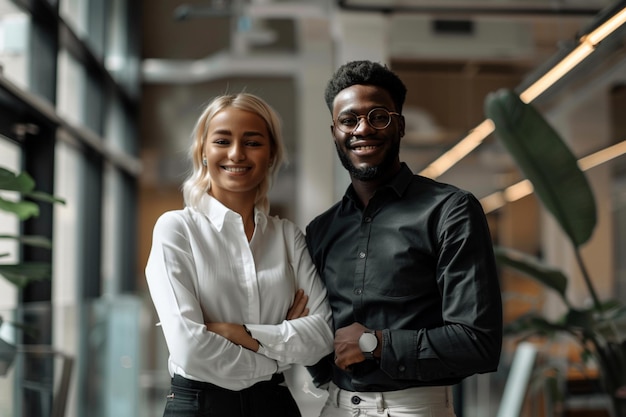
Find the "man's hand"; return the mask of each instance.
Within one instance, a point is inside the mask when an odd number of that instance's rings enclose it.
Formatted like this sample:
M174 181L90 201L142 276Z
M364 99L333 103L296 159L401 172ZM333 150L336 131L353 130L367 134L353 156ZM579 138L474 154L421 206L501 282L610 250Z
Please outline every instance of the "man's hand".
M367 328L361 324L355 322L348 326L336 330L334 342L335 358L335 363L340 369L345 370L354 363L364 362L365 358L359 346L359 339Z
M295 294L293 303L287 313L286 319L291 320L299 318L308 316L309 310L306 306L308 302L308 296L304 292L304 290L300 289Z

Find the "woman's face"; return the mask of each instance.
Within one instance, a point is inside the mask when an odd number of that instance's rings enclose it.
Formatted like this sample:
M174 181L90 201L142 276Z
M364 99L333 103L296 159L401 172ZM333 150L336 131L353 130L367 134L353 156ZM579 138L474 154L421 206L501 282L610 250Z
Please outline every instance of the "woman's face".
M215 115L209 124L208 131L203 150L203 157L206 161L207 168L211 178L211 194L222 202L234 198L250 198L254 201L258 187L268 174L270 165L272 161L272 150L270 134L264 119L254 113L234 108L228 107Z

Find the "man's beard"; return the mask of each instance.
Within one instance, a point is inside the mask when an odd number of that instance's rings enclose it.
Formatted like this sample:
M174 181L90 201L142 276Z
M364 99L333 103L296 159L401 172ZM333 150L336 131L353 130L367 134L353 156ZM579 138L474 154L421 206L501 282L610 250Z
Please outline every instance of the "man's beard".
M347 153L341 150L337 143L335 143L338 156L344 168L351 174L352 178L362 181L371 181L381 178L387 174L390 168L395 162L399 154L400 144L397 140L392 147L388 149L383 160L379 165L362 168L357 168L348 157Z

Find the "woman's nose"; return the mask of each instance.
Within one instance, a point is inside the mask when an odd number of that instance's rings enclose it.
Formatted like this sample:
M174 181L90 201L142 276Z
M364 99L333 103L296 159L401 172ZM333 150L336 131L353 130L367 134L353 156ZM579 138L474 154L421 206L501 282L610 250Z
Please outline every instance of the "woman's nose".
M229 159L234 162L238 162L244 160L245 158L245 152L244 154L243 149L240 145L236 144L233 144L229 152Z

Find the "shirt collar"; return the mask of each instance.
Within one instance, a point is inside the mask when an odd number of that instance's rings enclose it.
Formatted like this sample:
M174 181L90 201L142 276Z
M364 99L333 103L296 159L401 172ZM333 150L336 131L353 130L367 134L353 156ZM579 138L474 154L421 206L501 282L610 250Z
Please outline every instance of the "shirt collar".
M399 171L390 181L386 186L392 189L398 196L402 196L405 192L410 184L414 175L410 168L405 164L407 163L401 162L401 167Z
M225 222L232 221L240 221L240 215L224 205L218 200L206 193L201 198L196 210L207 217L211 223L215 225L216 229L221 232ZM259 227L262 232L264 232L267 226L267 216L257 207L255 207L254 219L256 227Z
M397 174L387 183L381 186L379 190L385 189L389 189L397 194L398 197L401 197L409 186L414 174L405 162L401 162L401 167ZM344 204L347 198L355 202L359 201L352 185L349 186L344 196Z

